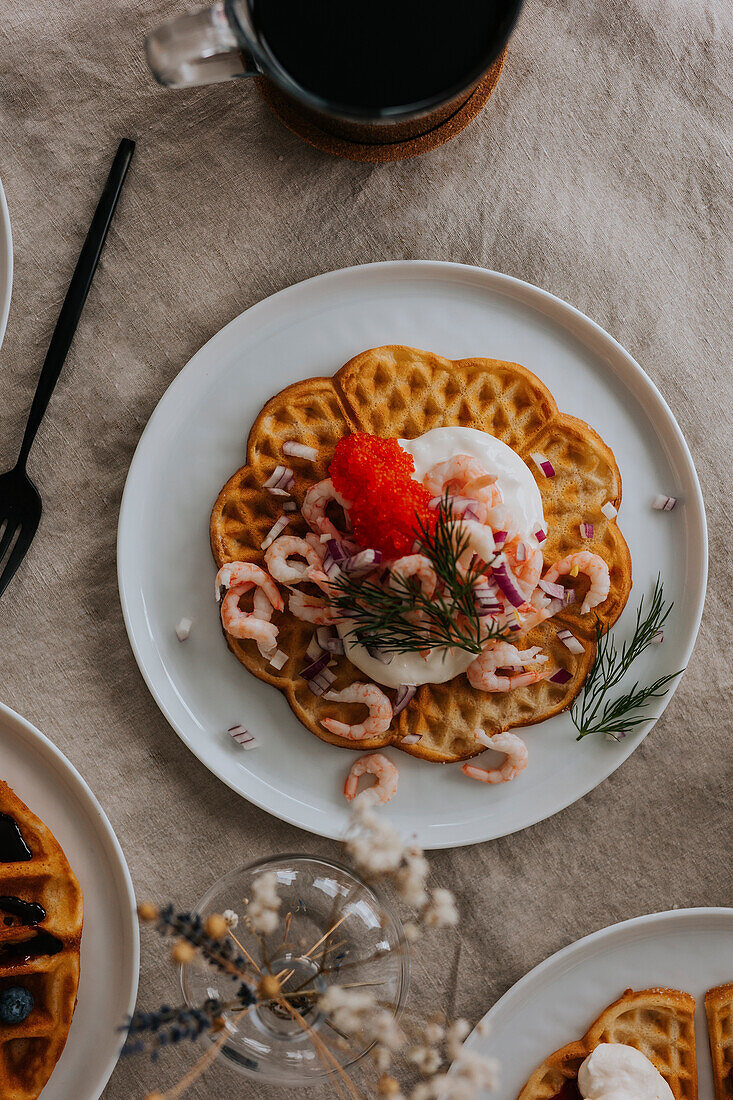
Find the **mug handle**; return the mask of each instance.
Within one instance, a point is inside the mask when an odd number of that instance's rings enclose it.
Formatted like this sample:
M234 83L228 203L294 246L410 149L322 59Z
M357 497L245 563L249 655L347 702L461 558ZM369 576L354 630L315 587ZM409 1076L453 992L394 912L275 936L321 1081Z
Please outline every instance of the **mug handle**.
M218 2L211 7L187 13L161 24L146 36L145 49L148 64L156 80L164 86L174 88L215 83L259 74L260 70L232 26L224 2Z

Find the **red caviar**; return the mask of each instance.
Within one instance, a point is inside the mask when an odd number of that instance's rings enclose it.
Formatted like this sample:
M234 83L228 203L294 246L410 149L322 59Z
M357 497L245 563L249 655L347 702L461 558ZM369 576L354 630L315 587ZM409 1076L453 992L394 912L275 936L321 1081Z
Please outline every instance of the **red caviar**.
M358 432L338 440L330 467L330 475L336 489L351 505L349 512L356 540L364 547L379 549L389 558L397 558L411 553L419 531L418 520L429 527L434 523L434 513L427 508L432 495L412 476L415 470L413 458L400 447L396 439L378 437Z

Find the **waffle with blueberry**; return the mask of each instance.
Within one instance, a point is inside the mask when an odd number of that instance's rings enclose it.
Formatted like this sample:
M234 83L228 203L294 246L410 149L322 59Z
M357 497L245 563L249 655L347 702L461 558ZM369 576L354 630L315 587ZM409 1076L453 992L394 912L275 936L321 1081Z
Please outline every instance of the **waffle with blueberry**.
M4 1100L35 1100L48 1082L66 1042L77 999L83 917L83 898L81 888L56 838L4 782L0 781L0 1097Z

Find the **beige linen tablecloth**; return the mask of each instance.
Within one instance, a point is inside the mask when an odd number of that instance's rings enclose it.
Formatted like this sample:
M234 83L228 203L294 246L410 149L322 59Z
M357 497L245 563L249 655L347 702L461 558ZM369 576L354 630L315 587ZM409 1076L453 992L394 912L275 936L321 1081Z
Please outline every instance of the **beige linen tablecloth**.
M528 0L497 91L480 117L453 142L421 159L375 167L331 159L301 143L271 117L252 86L232 84L175 93L158 89L146 72L140 45L144 29L186 7L171 0L6 0L0 19L0 169L14 225L16 272L10 323L0 358L0 468L13 461L47 342L116 143L125 134L138 140L137 154L72 350L30 463L44 497L44 519L29 556L0 604L0 697L54 738L99 796L123 845L139 896L190 902L218 875L245 859L293 849L336 855L337 845L302 834L236 797L191 755L164 721L141 679L126 638L115 583L115 534L124 479L140 433L165 388L200 345L239 312L281 287L331 268L390 258L446 259L496 268L548 289L589 314L630 350L666 396L692 449L705 494L711 539L710 585L700 638L677 694L650 737L612 777L573 807L517 836L431 857L435 880L456 890L464 913L459 937L420 955L412 996L476 1019L529 968L574 939L617 920L674 906L730 905L731 889L731 397L729 327L731 295L731 9L727 0L590 0L589 4ZM155 1069L142 1059L119 1065L104 1095L109 1100L129 1100L171 1080L191 1059L178 1052ZM174 975L158 942L144 931L139 1004L146 1008L176 996ZM267 1094L219 1066L189 1092L192 1097L247 1097Z

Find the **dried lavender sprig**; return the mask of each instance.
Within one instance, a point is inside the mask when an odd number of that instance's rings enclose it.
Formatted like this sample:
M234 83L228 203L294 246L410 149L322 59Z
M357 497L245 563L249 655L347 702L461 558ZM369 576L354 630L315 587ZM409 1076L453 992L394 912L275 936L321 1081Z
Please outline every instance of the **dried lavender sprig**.
M230 939L220 940L210 936L206 933L202 919L199 915L188 912L177 913L170 904L160 909L154 922L155 929L163 936L177 936L186 940L201 952L206 961L221 971L244 979L249 976L248 965L243 955L238 952ZM255 998L254 991L250 990L253 1002Z
M161 1005L159 1009L151 1012L137 1011L129 1018L126 1025L127 1037L121 1053L125 1056L146 1051L156 1059L161 1048L188 1040L192 1041L198 1039L203 1032L211 1029L217 1019L221 1016L224 1006L218 999L210 998L201 1007L175 1006Z

